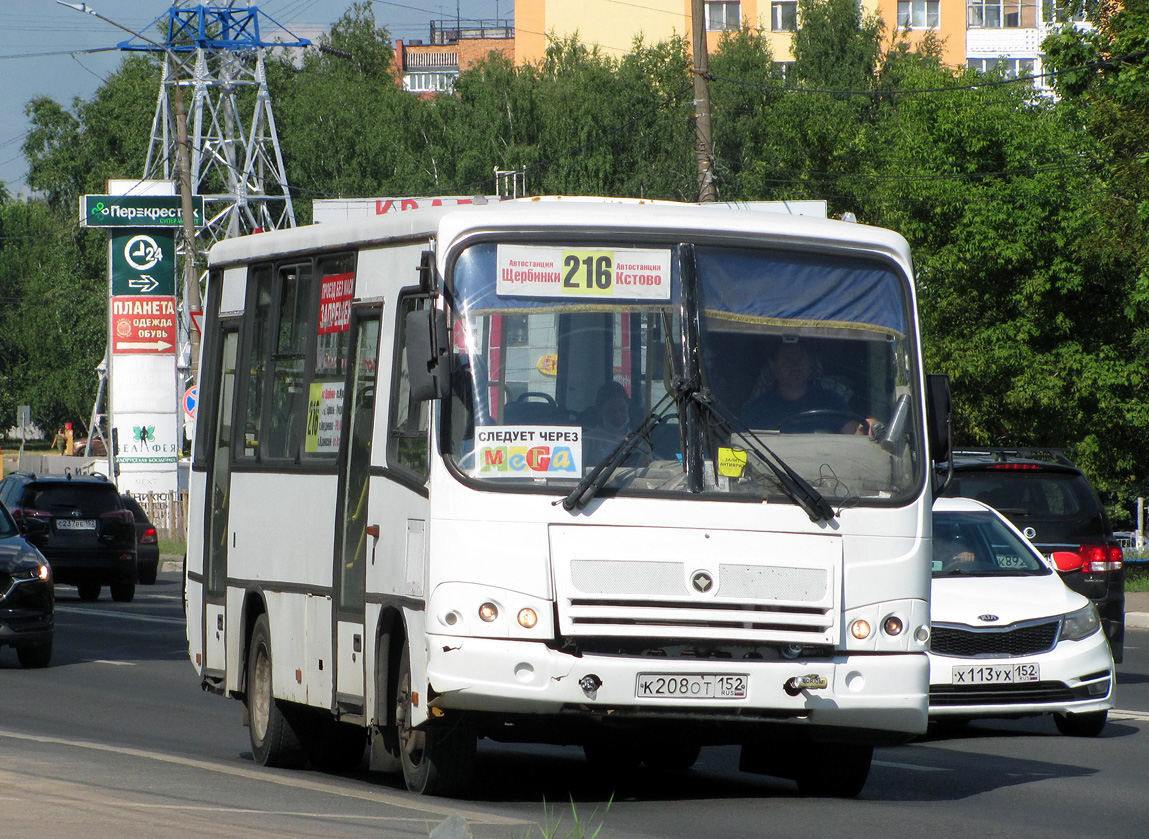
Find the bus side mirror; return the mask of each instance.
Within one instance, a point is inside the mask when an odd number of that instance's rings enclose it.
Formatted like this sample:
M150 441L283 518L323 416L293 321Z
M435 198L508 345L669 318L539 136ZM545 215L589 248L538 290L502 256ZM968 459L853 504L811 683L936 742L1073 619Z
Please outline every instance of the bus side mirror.
M410 394L412 399L422 401L445 398L448 394L449 378L448 332L445 313L432 307L408 313L406 317L404 347L409 375Z
M929 442L931 451L931 457L934 462L941 462L949 459L952 443L952 405L949 379L947 375L937 374L927 374L927 418Z

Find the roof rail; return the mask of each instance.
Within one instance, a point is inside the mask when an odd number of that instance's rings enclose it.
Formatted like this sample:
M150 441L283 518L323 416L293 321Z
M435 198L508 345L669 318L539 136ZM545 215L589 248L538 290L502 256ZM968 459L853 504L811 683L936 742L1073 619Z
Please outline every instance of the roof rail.
M954 450L953 455L958 456L982 457L1000 462L1016 459L1036 460L1071 466L1076 466L1063 449L1047 447L972 447Z

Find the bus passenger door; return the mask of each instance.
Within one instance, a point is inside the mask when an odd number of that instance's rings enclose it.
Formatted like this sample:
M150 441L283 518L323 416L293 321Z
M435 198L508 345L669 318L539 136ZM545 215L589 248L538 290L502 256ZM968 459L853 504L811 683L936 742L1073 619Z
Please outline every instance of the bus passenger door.
M223 332L221 360L217 382L213 441L210 452L208 503L204 553L204 660L203 675L222 679L226 670L225 618L226 612L226 586L229 537L231 450L239 332L234 328L228 328Z
M336 565L334 579L336 635L336 702L342 712L358 715L364 712L364 685L366 641L365 624L365 589L366 569L375 540L368 535L368 495L380 330L380 311L374 308L355 310L352 323L354 337L347 393L344 400L343 438L336 540Z

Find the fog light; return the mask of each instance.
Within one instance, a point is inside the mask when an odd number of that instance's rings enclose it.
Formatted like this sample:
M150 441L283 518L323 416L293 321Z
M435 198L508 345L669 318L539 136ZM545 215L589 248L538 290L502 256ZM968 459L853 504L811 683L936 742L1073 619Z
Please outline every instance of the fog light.
M460 622L462 616L457 612L453 610L446 613L446 614L443 618L443 622L448 626L454 626Z
M1087 686L1087 692L1092 696L1105 696L1109 691L1109 680L1105 680Z
M902 620L896 616L890 615L884 621L882 627L884 632L890 636L897 636L901 634L904 628Z
M859 640L863 640L869 637L871 630L869 623L864 620L860 619L855 621L851 624L850 631L853 637Z
M929 640L930 634L929 626L923 625L918 627L915 633L915 639L920 643L924 644Z
M536 612L530 608L522 608L518 614L518 621L521 626L528 629L533 628L537 623L538 618Z
M478 613L480 618L485 622L491 622L497 619L498 615L498 608L492 603L488 602L481 605Z

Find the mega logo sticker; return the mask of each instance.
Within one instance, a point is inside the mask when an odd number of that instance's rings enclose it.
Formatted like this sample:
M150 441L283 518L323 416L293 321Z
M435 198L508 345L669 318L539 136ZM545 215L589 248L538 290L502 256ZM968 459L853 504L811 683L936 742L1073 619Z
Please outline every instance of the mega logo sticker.
M553 477L578 478L582 476L582 432L579 426L482 426L475 429L475 458L474 475L486 478L534 478Z

